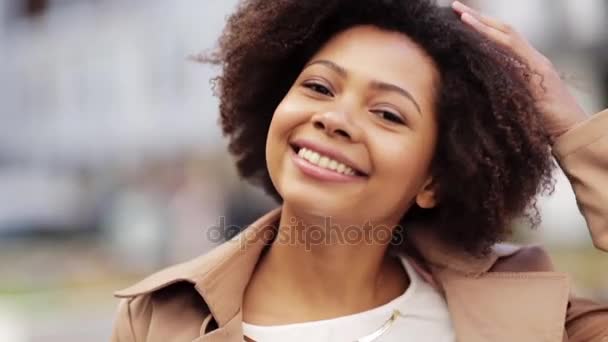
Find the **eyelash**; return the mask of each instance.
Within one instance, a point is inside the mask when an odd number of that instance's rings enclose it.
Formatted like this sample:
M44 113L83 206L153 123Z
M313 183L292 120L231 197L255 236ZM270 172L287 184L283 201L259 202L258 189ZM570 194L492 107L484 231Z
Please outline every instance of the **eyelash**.
M381 118L388 121L399 124L405 124L402 118L398 115L390 111L382 110L374 110L370 112L377 114L384 114ZM333 97L333 93L325 86L319 83L314 82L304 83L305 87L313 91L323 95Z
M309 83L305 83L304 86L318 93L328 96L333 96L332 92L325 86L319 83L311 82ZM322 92L324 91L319 91L319 88L322 88L326 93Z
M392 112L384 110L374 110L373 113L380 113L385 114L382 118L391 122L404 125L405 123L401 117L396 114L395 114Z

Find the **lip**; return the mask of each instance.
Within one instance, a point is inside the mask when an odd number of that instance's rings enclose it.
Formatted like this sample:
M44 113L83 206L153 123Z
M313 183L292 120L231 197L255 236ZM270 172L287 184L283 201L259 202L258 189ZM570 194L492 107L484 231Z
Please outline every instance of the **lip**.
M295 152L293 148L289 148L290 157L298 169L304 174L311 177L321 181L338 182L357 182L366 179L366 176L356 175L349 175L343 174L327 169L318 166L302 158Z
M368 176L368 172L366 172L353 160L348 157L338 150L331 148L327 146L323 146L319 144L308 140L302 139L296 139L290 142L291 147L296 146L300 148L303 147L320 153L352 168L357 173L359 178Z

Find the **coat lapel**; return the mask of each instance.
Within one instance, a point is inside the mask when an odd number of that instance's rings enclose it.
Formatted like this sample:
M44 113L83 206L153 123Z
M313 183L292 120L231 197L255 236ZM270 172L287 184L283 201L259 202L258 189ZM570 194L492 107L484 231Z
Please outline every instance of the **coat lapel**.
M445 270L439 272L438 276L443 286L458 341L474 342L489 341L498 342L502 341L535 342L562 342L569 294L569 282L566 274L554 272L532 272L520 273L490 272L478 277L468 277Z
M206 324L201 327L201 336L192 342L242 342L243 338L241 306L244 292L264 248L270 244L276 235L276 225L280 217L280 207L271 211L257 220L242 232L224 244L226 250L219 253L224 257L217 265L213 267L202 277L196 280L195 287L207 303L214 320L218 323L218 328L206 334L204 332Z
M570 290L569 277L566 273L552 272L550 262L535 264L535 259L544 259L538 255L528 260L512 261L510 257L520 251L522 247L508 244L496 244L487 255L481 258L475 257L456 247L443 242L428 227L416 226L409 229L408 235L421 259L420 264L427 266L422 271L443 294L446 299L458 341L475 342L489 341L548 342L562 342L563 337L566 313ZM514 271L496 271L497 269Z

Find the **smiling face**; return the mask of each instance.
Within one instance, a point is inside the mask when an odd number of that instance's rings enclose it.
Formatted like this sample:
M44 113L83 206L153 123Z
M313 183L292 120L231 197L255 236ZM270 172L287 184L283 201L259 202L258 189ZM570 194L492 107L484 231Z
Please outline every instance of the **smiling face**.
M434 87L438 81L438 72L431 58L405 35L365 25L352 27L334 36L311 58L274 112L266 143L267 165L272 182L286 204L305 214L328 216L344 221L359 222L396 222L415 201L422 207L434 207L432 180L428 172L437 139L437 123L433 109Z

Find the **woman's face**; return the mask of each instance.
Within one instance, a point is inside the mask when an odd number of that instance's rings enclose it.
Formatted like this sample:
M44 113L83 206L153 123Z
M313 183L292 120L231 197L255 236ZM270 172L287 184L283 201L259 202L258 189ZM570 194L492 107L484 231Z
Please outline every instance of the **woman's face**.
M348 222L396 222L415 201L422 207L434 207L432 180L428 173L437 137L436 117L433 111L434 87L438 80L438 72L431 58L405 35L365 25L353 27L334 36L311 58L275 111L268 134L266 147L267 165L273 183L286 204L302 213L329 217Z

